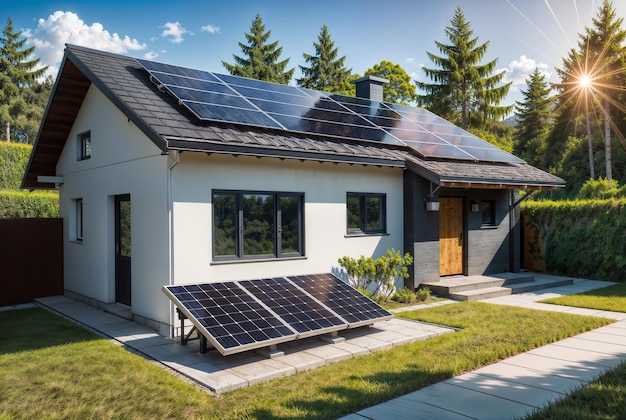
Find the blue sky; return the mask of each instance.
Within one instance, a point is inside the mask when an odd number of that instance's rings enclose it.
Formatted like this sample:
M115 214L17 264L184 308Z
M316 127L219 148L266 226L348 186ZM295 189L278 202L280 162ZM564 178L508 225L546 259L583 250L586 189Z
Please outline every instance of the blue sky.
M226 74L222 61L233 62L233 54L242 55L238 42L244 42L256 13L261 14L267 30L271 30L270 42L278 41L283 48L282 59L290 58L289 68L296 68L295 77L300 77L299 65L306 65L302 53L314 54L313 42L317 42L321 26L326 24L341 56L345 54L347 67L360 74L382 60L388 60L401 65L415 79L427 81L421 67L434 67L426 52L439 54L434 41L449 43L444 30L450 23L456 7L460 6L480 43L490 41L483 63L498 58L498 70L506 72L506 80L515 84L503 105L522 99L518 89L525 89L525 78L537 67L547 75L549 81L557 81L554 68L561 66L563 58L576 43L602 4L602 0L322 0L307 2L294 0L150 1L40 1L22 0L5 7L1 23L3 27L8 17L12 18L15 29L23 31L43 63L50 66L50 73L55 76L66 42L133 56ZM619 17L626 17L626 0L612 0Z

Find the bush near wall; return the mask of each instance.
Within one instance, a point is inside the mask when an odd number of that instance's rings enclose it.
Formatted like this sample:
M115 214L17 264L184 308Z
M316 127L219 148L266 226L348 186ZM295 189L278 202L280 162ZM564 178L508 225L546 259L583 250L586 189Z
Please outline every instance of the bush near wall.
M17 190L20 188L25 171L32 149L32 145L14 143L0 142L0 190Z
M59 201L58 194L54 192L37 192L15 191L0 191L0 218L59 218Z
M626 281L626 199L560 201L539 201L522 203L522 212L540 240L544 240L544 258L546 271L556 274L601 280ZM542 249L536 244L530 244L532 250Z

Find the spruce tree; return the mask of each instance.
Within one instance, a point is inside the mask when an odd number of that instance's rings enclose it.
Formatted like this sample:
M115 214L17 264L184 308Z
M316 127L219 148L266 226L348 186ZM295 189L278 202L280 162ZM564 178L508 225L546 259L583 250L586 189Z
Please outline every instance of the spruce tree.
M231 75L284 84L288 84L292 77L295 69L285 70L290 58L282 61L278 61L282 52L282 47L278 47L278 41L267 43L272 31L265 32L265 25L263 24L261 15L258 13L252 23L250 33L245 35L248 44L239 42L240 47L245 56L241 57L233 54L235 64L231 64L224 61L221 62Z
M310 66L299 66L304 77L297 79L298 86L318 90L338 93L347 90L347 81L351 73L351 69L346 69L344 65L346 56L338 57L338 49L334 44L326 25L322 25L317 43L313 43L315 50L315 55L304 53L303 56L305 60Z
M4 137L6 141L10 141L12 132L23 140L23 134L18 127L25 125L29 119L28 103L24 97L24 91L37 84L37 79L45 74L47 67L37 68L40 58L30 59L35 50L34 46L25 48L26 38L22 37L22 32L14 30L10 16L0 38L0 118L4 123Z
M489 42L478 45L478 38L472 38L473 32L460 7L457 7L450 26L446 27L445 31L450 41L450 45L435 41L442 56L427 52L428 56L439 68L424 68L424 72L434 83L417 82L418 87L427 93L419 96L419 103L435 113L458 124L463 128L470 126L481 128L485 126L487 119L498 120L512 111L513 106L498 106L508 93L511 83L498 86L504 77L504 72L492 74L496 67L497 59L484 64L479 64L486 52Z
M516 129L516 134L517 140L514 150L515 154L527 160L534 160L534 150L529 150L532 143L536 149L536 142L544 136L553 118L552 106L553 100L550 95L551 87L537 67L527 80L527 90L521 90L524 100L516 102L516 110L518 125Z

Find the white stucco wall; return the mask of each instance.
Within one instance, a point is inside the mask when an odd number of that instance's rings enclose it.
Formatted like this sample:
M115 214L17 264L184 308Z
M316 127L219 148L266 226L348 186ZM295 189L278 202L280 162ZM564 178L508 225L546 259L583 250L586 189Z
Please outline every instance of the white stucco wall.
M65 289L107 303L115 303L114 224L114 195L131 194L132 275L132 312L151 319L167 321L169 312L166 299L160 289L169 279L168 213L167 206L167 157L96 88L92 85L79 112L57 165L57 175L64 176L64 182L60 189L60 205L61 215L64 219L64 269ZM72 240L71 234L74 220L72 199L83 198L83 242ZM77 161L77 136L87 130L91 131L92 156L89 160Z
M224 280L250 279L263 277L319 273L338 268L337 259L345 255L356 257L362 255L379 257L392 248L403 251L403 237L402 170L397 168L384 168L368 166L299 161L224 155L210 155L184 152L173 173L173 194L174 252L174 282L178 284ZM304 193L305 243L306 258L293 260L249 261L226 263L212 261L212 192L215 189ZM387 206L387 235L346 237L346 192L385 193Z

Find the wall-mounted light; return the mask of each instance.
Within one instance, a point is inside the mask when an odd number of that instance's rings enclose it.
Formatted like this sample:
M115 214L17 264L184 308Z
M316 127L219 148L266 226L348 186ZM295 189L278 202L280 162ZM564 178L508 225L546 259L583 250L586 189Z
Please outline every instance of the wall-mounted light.
M430 212L435 212L439 211L439 201L433 201L436 199L427 197L425 200L426 210Z
M426 210L430 212L438 212L439 210L439 203L438 198L434 197L434 193L441 187L439 186L433 190L433 186L431 181L430 183L430 191L428 195L424 198Z
M480 211L480 204L478 201L474 200L472 200L471 203L471 212L472 212L476 213Z

